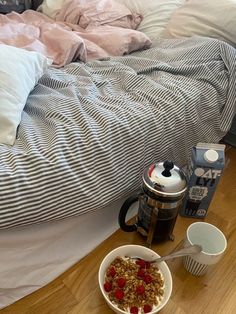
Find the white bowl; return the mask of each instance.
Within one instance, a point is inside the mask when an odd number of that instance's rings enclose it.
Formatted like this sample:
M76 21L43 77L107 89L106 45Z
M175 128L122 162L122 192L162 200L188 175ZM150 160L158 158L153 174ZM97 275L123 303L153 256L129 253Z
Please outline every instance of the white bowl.
M102 294L109 307L117 314L130 314L130 313L122 310L115 306L109 299L104 289L104 282L105 274L107 269L111 263L116 257L133 256L138 256L145 260L149 260L160 257L159 255L152 250L140 245L125 245L115 249L105 256L100 266L98 276L99 286ZM158 312L165 306L169 299L171 295L172 289L172 277L169 268L165 262L159 262L158 266L164 278L164 294L162 299L158 306L153 309L149 314L154 314Z

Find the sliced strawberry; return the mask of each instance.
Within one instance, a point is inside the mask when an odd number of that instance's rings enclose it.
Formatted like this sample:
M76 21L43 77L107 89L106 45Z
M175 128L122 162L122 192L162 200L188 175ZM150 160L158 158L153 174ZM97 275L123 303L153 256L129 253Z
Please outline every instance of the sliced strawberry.
M152 306L148 304L145 304L143 308L144 313L150 313L152 310Z
M119 288L123 288L126 284L126 279L122 277L117 279L117 284Z
M105 282L104 285L104 289L106 292L110 292L112 289L112 283L110 282Z
M114 277L116 274L115 266L114 268L113 266L109 268L107 274L109 276Z
M139 310L138 307L134 306L133 305L130 309L130 313L134 314L138 314Z
M145 293L145 287L142 285L140 285L136 287L136 291L138 295L141 295Z
M138 259L136 262L136 264L140 266L140 268L145 268L146 267L146 263L145 260L142 259Z
M144 282L147 284L151 283L153 279L152 279L151 275L148 274L144 276Z
M141 278L144 278L146 273L145 274L145 270L142 268L141 267L138 271L137 276Z
M117 289L114 294L117 300L122 300L124 298L124 294L123 290Z

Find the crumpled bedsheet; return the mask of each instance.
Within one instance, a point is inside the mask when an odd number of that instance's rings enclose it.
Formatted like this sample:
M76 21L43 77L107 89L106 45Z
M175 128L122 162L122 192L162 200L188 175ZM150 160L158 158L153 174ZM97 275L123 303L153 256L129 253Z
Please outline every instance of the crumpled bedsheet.
M56 16L56 21L39 12L28 10L20 14L15 12L5 15L0 15L0 43L22 48L29 50L37 51L52 59L54 67L60 67L77 60L86 61L94 59L101 59L110 56L121 56L137 50L146 49L151 46L151 40L144 34L135 30L142 19L140 15L131 13L128 8L119 4L112 0L91 0L87 2L79 0L73 0L66 3L61 10Z

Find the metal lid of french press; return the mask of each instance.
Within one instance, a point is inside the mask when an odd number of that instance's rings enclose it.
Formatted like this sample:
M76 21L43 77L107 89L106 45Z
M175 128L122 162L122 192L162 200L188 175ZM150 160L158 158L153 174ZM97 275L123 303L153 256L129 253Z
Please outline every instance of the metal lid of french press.
M166 162L161 162L154 164L150 166L144 171L143 180L145 187L155 194L159 196L168 197L179 197L183 196L187 188L187 184L185 175L182 170L179 169L173 162L169 161L164 161Z

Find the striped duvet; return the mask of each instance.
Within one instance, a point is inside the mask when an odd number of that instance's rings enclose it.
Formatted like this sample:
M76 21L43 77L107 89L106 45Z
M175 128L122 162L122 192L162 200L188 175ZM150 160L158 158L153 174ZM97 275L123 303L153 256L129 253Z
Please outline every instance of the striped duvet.
M24 110L15 145L11 147L0 145L0 229L55 220L82 214L94 210L98 210L118 199L125 196L140 187L143 169L151 163L167 159L171 159L180 166L186 164L192 146L199 142L218 142L229 129L236 108L236 53L234 48L216 40L197 38L182 40L160 40L155 48L123 57L85 63L73 63L62 69L49 69L29 97Z

